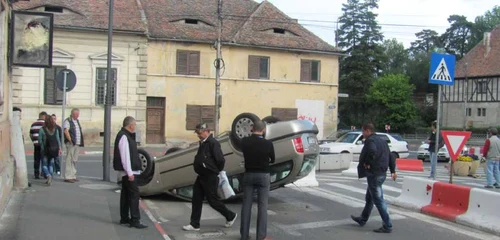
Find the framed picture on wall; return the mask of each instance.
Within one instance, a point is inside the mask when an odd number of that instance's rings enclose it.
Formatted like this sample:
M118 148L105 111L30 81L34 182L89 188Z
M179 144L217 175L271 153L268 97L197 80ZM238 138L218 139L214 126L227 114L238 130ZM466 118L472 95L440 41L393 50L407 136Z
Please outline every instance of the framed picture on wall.
M49 13L18 11L12 11L11 54L11 61L12 65L19 66L29 67L48 68L52 67L53 32L53 14Z

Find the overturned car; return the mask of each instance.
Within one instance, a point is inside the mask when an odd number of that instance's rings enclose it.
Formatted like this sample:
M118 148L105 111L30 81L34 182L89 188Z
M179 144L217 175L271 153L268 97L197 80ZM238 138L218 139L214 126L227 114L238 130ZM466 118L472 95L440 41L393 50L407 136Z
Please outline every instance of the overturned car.
M317 138L318 128L312 121L302 120L280 121L272 116L261 119L267 123L265 138L273 142L276 158L275 164L271 164L271 190L276 189L306 176L314 170L319 154L319 147ZM193 161L199 145L197 141L184 149L175 148L169 149L165 155L154 159L142 148L139 153L142 164L142 172L138 179L140 194L144 196L166 193L182 199L188 200L192 199L192 188L197 176L193 169ZM243 155L240 148L240 141L251 134L252 123L260 119L256 115L249 113L242 113L235 118L230 132L226 132L216 137L220 143L226 160L225 169L231 185L235 192L237 197L243 194L241 184L244 172Z

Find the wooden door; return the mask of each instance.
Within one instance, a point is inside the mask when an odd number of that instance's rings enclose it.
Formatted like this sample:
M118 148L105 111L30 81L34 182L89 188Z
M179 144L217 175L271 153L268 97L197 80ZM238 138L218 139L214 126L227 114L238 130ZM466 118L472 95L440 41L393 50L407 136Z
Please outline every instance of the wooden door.
M147 97L147 111L146 132L147 130L146 137L146 144L163 144L165 141L165 98L159 97Z

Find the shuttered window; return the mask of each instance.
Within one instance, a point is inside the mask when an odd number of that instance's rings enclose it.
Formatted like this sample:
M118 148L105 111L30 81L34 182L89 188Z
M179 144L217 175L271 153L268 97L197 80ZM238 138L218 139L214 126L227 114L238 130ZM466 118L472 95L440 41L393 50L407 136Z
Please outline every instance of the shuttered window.
M272 108L272 116L276 117L282 121L296 120L298 116L298 112L297 108Z
M269 79L270 59L269 57L257 56L249 56L248 73L248 78L251 79Z
M186 110L186 130L195 130L196 125L200 123L206 123L211 131L215 129L214 119L215 113L215 109L214 105L187 105Z
M319 82L320 80L320 61L308 60L301 60L301 82Z
M106 102L106 97L107 75L107 68L97 68L96 71L96 104L99 105L104 105ZM111 90L112 92L112 99L111 101L112 105L116 105L116 99L117 77L117 70L116 68L112 68L113 72L113 85Z
M44 103L48 105L62 105L63 99L63 91L62 91L58 89L56 84L56 80L57 73L66 68L67 67L61 66L54 66L51 68L47 68L45 69L44 84Z
M178 51L177 52L177 57L176 74L183 75L200 75L200 52L192 51L186 51L180 50Z

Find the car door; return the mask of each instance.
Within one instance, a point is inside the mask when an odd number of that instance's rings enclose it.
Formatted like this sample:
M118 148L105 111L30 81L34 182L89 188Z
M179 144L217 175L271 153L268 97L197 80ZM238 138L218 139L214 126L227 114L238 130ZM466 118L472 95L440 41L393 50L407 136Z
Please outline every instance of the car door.
M359 135L353 143L352 151L354 159L359 159L362 149L364 145L364 138L362 134L359 134ZM362 141L361 142L361 143L358 142Z

